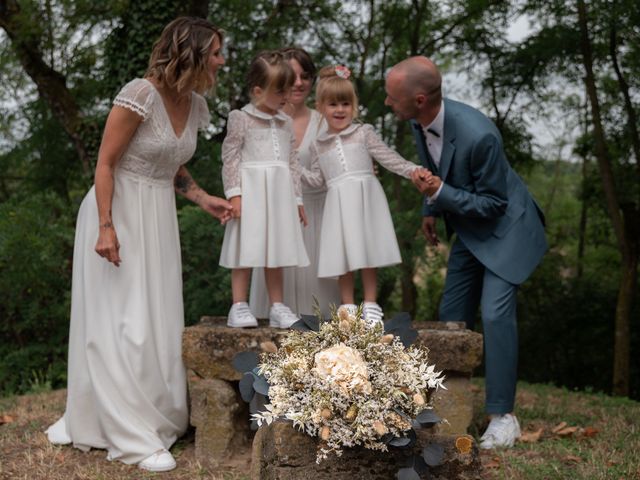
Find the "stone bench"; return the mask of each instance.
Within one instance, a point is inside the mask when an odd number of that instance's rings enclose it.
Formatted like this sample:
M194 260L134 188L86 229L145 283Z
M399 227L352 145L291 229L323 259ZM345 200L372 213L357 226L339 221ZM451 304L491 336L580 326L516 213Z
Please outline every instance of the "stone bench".
M238 389L238 383L242 375L234 369L231 363L236 354L243 351L261 352L266 341L278 344L287 331L269 328L266 322L261 322L257 329L235 329L226 326L226 317L203 317L199 324L186 328L183 335L183 358L188 371L191 412L191 424L196 428L195 439L196 458L202 465L214 467L220 462L230 457L240 446L248 443L253 435L249 427L249 417L248 406L241 400ZM439 390L433 397L435 412L448 422L437 425L431 433L443 435L465 435L472 419L472 395L470 389L470 378L474 368L480 364L482 356L482 335L466 330L462 322L422 322L415 324L419 334L415 343L429 348L429 362L445 373L447 390Z

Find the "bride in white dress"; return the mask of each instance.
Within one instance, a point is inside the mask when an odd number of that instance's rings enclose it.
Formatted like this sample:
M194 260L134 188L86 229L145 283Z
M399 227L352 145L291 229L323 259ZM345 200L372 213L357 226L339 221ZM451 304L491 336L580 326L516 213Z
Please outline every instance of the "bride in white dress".
M95 173L95 184L84 198L78 214L74 251L69 349L67 406L63 417L46 431L49 439L54 444L72 444L83 451L92 448L107 449L107 458L154 471L172 470L176 464L168 450L189 425L185 371L181 357L181 339L184 322L183 315L181 259L174 189L224 223L230 216L230 203L209 195L197 186L183 166L194 154L198 129L208 126L209 114L206 101L200 94L214 85L217 68L225 62L221 53L222 33L206 20L183 17L169 23L154 47L146 77L129 82L116 97L106 124Z

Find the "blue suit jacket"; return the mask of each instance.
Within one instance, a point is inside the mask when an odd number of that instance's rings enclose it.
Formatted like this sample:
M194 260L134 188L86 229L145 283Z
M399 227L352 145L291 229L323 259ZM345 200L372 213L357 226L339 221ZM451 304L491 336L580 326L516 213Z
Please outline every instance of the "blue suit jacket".
M448 232L454 231L476 258L487 268L497 275L513 284L520 284L532 273L547 249L544 231L544 215L520 178L511 168L505 157L501 136L495 124L479 111L463 103L444 99L445 111L442 154L437 175L445 182L434 204L428 204L425 197L423 216L442 216L446 223ZM420 124L411 120L420 160L429 169L429 157Z

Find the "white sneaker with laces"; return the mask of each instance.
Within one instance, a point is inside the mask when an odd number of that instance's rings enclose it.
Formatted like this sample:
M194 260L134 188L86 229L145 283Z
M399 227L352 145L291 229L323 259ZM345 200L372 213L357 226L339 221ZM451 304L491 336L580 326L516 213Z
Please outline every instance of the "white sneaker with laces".
M138 465L141 469L154 472L164 472L172 470L176 467L176 462L172 455L167 450L160 450L141 461Z
M228 315L227 326L237 328L257 327L258 323L256 318L251 312L247 302L238 302L233 304Z
M66 424L63 416L56 422L48 428L45 432L48 438L49 442L55 445L65 445L70 444L72 440L67 431Z
M363 319L367 325L371 328L378 324L384 326L383 321L383 312L380 306L375 302L364 302L363 311Z
M270 307L269 318L269 326L275 328L280 328L284 329L289 328L296 322L299 320L299 317L292 312L289 307L282 303L275 303Z
M508 413L503 415L497 415L493 416L485 432L481 437L479 447L483 449L489 449L499 447L512 447L521 434L520 427L517 418L512 414Z

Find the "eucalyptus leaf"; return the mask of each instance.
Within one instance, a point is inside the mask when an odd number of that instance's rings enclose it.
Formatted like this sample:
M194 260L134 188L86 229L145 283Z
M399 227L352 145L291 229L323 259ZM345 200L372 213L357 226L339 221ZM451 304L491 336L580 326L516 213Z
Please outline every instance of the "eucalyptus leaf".
M256 377L253 383L253 387L257 393L262 394L260 395L268 396L269 386L269 384L266 379L262 376L257 376L259 377Z
M409 313L405 312L400 312L390 319L386 321L384 326L385 328L385 333L391 333L391 331L400 328L404 328L411 327L412 322Z
M248 372L254 369L258 365L259 359L257 352L248 351L244 351L236 354L232 361L232 366L238 371L242 373Z
M429 408L424 410L416 416L416 420L423 426L433 426L433 425L441 422L441 418L437 415L433 409Z
M422 454L423 458L427 465L434 467L442 464L445 450L443 445L434 443L429 445L424 448Z
M301 316L301 320L306 324L311 331L319 332L320 328L320 321L316 316L303 314Z
M239 383L239 390L242 398L245 402L249 403L253 399L255 392L253 385L256 377L250 372L246 372L243 376Z
M387 443L388 445L400 448L407 448L415 444L416 438L415 431L412 429L407 432L406 436L400 437L395 437Z
M425 461L422 456L417 455L413 455L408 459L407 467L413 468L422 478L429 473L428 465Z
M402 468L397 472L396 476L397 480L420 480L420 475L411 467L404 467L406 468Z

